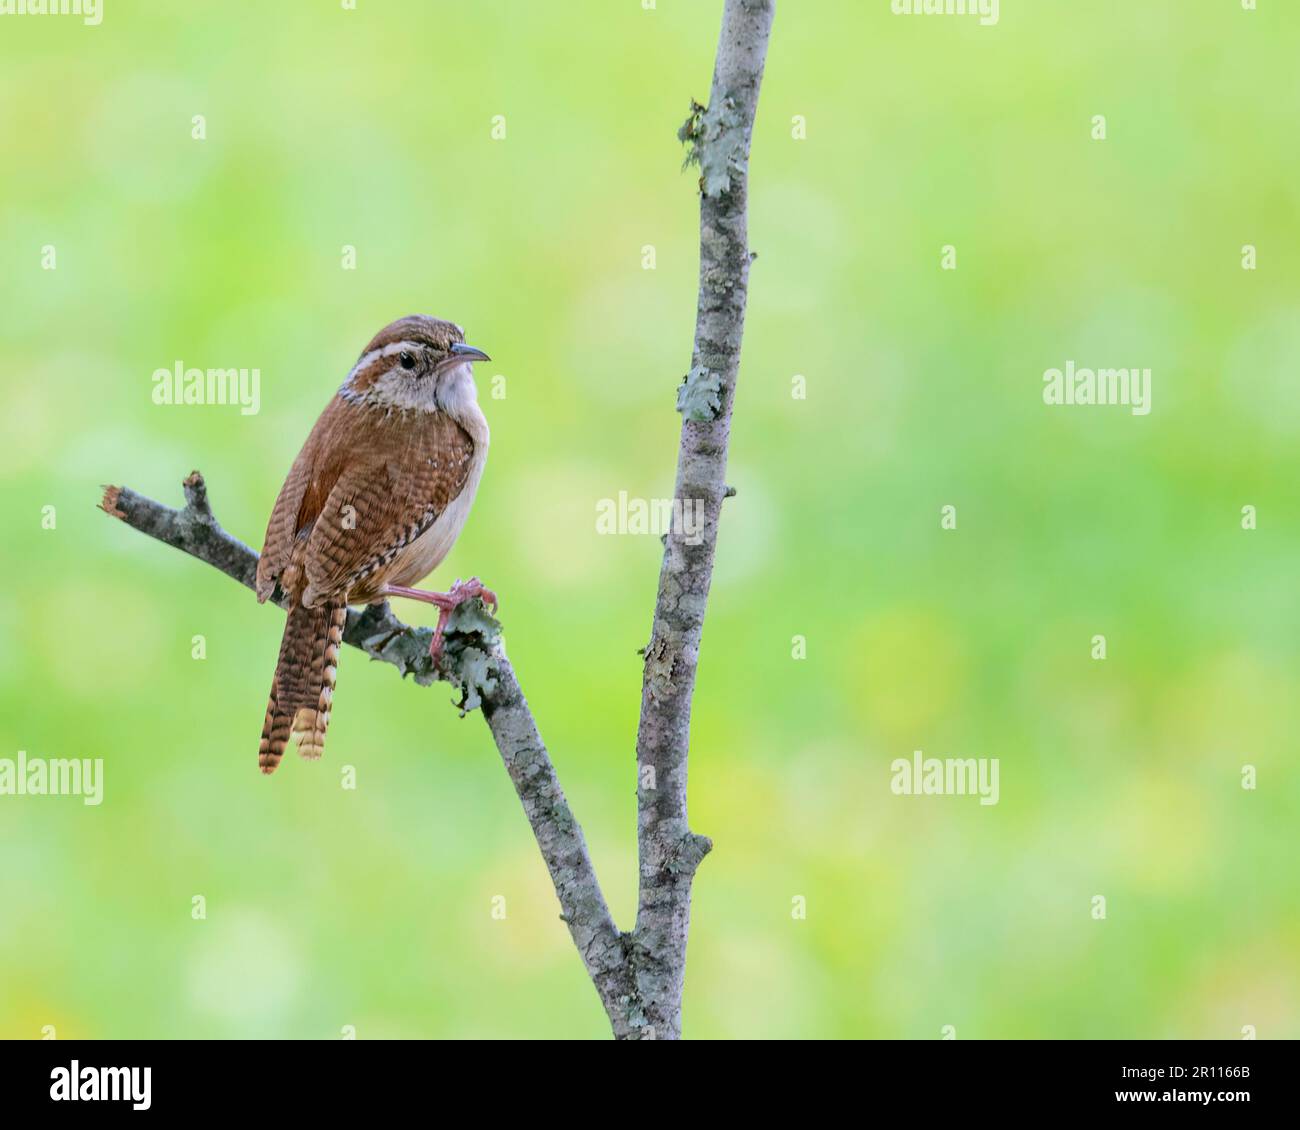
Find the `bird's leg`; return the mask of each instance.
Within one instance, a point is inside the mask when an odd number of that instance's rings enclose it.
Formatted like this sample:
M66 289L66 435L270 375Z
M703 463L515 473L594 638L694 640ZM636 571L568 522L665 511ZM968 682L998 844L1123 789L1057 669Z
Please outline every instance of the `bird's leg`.
M441 608L445 607L449 609L454 606L451 593L443 593L414 589L401 586L385 585L383 592L384 597L397 596L435 605Z
M498 606L496 594L484 586L478 578L471 578L467 581L457 580L448 592L444 593L414 589L401 586L385 585L384 595L401 597L435 605L439 610L438 622L434 630L429 653L432 660L437 663L441 654L445 627L453 610L462 603L470 599L481 598L489 605L494 614Z

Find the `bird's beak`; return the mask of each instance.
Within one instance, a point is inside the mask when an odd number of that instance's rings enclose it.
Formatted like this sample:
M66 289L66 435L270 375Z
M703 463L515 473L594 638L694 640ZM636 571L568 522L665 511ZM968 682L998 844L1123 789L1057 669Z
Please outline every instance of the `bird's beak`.
M464 361L470 362L491 360L489 356L484 352L472 346L461 343L453 343L450 348L451 354Z

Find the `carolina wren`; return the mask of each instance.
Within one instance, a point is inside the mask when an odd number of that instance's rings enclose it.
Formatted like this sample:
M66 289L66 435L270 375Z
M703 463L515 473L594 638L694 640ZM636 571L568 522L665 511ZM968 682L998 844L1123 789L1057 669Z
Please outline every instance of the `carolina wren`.
M348 604L379 603L391 595L436 604L440 614L430 653L438 661L446 619L459 602L481 596L495 607L496 597L476 579L456 583L448 594L411 589L446 557L463 526L482 475L489 444L489 427L478 405L471 364L489 357L466 343L459 325L419 314L391 322L370 341L337 393L317 421L290 470L272 511L256 576L257 600L265 602L279 584L290 604L259 747L259 766L265 775L274 772L292 735L298 737L301 756L314 759L322 755Z

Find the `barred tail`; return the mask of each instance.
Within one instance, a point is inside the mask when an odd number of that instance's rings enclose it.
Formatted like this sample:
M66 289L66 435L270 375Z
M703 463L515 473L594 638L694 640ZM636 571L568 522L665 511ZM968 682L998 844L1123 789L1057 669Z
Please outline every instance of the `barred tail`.
M259 749L259 765L264 775L274 772L291 737L298 735L300 755L313 760L321 756L329 720L339 652L347 612L346 605L326 605L310 608L297 604L289 611L273 681Z

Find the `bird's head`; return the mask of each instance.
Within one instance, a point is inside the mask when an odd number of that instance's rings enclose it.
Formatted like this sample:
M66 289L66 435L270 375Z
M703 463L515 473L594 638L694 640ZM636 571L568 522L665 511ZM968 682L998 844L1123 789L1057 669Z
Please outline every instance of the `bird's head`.
M348 398L396 408L452 411L467 399L477 398L472 373L472 363L490 359L486 353L465 343L463 329L454 323L425 315L409 315L387 325L367 344L340 391Z

